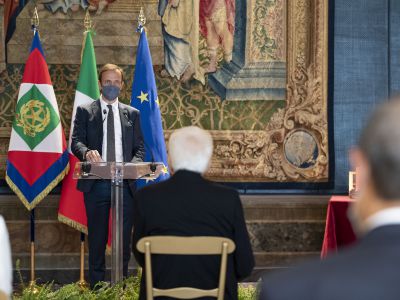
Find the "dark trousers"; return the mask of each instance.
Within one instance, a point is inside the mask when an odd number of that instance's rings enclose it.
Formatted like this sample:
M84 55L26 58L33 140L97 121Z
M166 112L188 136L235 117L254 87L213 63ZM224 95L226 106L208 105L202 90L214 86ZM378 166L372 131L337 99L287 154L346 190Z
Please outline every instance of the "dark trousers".
M104 180L96 180L90 192L84 193L84 199L86 210L88 225L89 262L89 276L91 289L100 281L104 281L105 275L105 253L108 236L109 218L111 203L111 185L110 181ZM133 223L133 199L132 194L126 182L124 182L123 193L123 276L127 277L128 266L130 255L131 236Z

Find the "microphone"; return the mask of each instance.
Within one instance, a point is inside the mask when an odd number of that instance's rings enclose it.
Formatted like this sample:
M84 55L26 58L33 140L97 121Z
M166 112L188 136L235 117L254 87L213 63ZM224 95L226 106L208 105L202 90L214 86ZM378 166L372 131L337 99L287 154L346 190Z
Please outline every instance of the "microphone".
M86 161L81 164L81 176L82 178L86 178L90 177L90 176L99 178L100 179L106 179L96 174L92 173L90 173L91 169L91 163Z
M90 173L91 169L91 163L86 161L81 164L81 169L82 173L86 173L86 174Z
M129 124L133 127L134 126L133 122L129 119L127 110L124 110L123 113L125 117Z
M143 140L144 144L147 149L149 149L150 154L151 156L151 160L150 169L153 174L156 171L157 167L156 163L155 165L155 160L152 152L150 147L149 147L144 139ZM123 114L127 120L129 124L133 127L134 126L133 122L129 119L127 110L125 110L124 109Z
M106 109L102 109L104 110L102 111L104 115L104 119L102 120L103 124L105 120L106 120L107 116L107 110Z

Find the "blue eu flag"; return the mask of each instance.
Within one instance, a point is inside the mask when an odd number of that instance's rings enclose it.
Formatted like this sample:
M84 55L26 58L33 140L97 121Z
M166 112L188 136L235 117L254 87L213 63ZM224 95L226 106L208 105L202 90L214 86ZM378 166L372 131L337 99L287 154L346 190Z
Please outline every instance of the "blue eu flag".
M141 28L136 60L136 64L132 89L131 106L139 110L141 115L141 127L143 136L145 143L145 148L146 152L145 157L145 162L163 162L164 166L163 171L157 180L151 182L162 181L170 177L167 164L167 156L159 104L155 79L151 57L145 30ZM149 181L143 180L137 182L138 189L150 183Z

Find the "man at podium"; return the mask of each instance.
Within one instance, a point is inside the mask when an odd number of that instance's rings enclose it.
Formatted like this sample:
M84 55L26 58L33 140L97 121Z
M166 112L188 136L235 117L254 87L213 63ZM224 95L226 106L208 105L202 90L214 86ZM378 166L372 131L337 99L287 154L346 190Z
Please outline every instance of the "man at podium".
M140 116L139 111L118 101L118 96L124 84L124 74L121 68L113 64L105 64L99 72L99 85L101 92L100 99L84 105L77 107L72 136L71 149L73 153L80 161L97 162L142 162L145 154L140 124ZM89 262L89 280L92 289L100 281L104 281L105 275L105 252L108 236L109 217L111 202L111 185L110 180L102 180L78 180L77 189L83 192L88 224ZM128 264L130 257L130 246L133 221L133 193L135 189L135 181L128 181L124 184L123 197L123 275L127 277Z

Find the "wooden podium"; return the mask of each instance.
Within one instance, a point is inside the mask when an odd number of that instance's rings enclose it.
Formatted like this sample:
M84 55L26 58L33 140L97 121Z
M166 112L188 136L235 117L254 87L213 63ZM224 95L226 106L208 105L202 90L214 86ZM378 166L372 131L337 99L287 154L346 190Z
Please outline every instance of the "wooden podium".
M111 162L100 162L96 163L80 162L75 165L73 177L75 179L95 180L98 179L107 179L111 180L111 205L112 227L112 241L111 264L111 284L115 284L123 279L123 230L123 180L130 179L136 180L140 179L147 180L154 180L159 176L164 166L162 162L150 163L133 163Z

